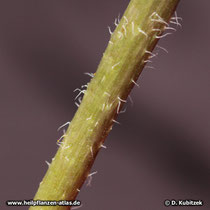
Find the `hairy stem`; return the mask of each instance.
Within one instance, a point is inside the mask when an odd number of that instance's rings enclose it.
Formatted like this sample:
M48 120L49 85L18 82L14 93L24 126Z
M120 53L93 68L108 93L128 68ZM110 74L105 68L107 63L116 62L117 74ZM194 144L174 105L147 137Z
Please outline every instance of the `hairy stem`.
M112 35L106 50L96 72L88 85L87 89L84 93L83 99L65 135L60 147L55 156L43 180L40 184L39 188L35 196L35 200L73 200L77 197L78 192L89 173L96 156L109 132L112 128L113 123L123 104L126 100L137 79L148 60L153 54L151 53L157 42L163 35L162 35L167 26L170 19L179 1L180 0L131 0L120 22L116 21L117 27ZM70 208L60 206L52 207L30 207L38 209L68 209Z

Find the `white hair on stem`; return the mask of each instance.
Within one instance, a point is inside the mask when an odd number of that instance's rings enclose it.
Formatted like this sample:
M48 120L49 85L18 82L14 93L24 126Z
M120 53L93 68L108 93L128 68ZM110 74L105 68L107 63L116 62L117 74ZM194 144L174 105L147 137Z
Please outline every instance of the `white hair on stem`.
M174 28L172 27L165 27L165 30L169 30L178 31Z
M105 91L104 94L104 95L108 95L110 98L110 94L109 93Z
M77 96L76 96L74 100L76 100L82 93L85 94L86 90L80 90L79 88L80 91Z
M120 122L117 121L113 119L112 121L115 123L120 125Z
M161 33L162 32L161 29L159 29L153 28L152 31L157 31Z
M92 119L92 114L90 117L85 120L88 120Z
M169 22L178 26L182 27L182 25L178 22L171 21Z
M61 148L66 149L70 148L71 147L69 145L65 147L64 146Z
M125 109L120 111L119 113L121 114L126 112L127 108L125 106Z
M124 34L126 38L127 33L125 25L123 24L122 28L124 29Z
M64 135L66 132L66 130L65 129L62 130L63 132Z
M124 110L120 111L121 101L118 102L117 110L117 114L121 114L126 112L126 107Z
M70 125L70 122L69 121L60 126L57 130L58 131L62 128L68 125Z
M145 68L154 69L156 68L152 66L145 66Z
M118 19L118 25L120 22L120 12L117 19Z
M128 97L131 103L131 106L135 105L134 104L133 100L131 96L132 95L128 95ZM136 84L137 84L137 83L136 82Z
M100 147L106 149L108 148L104 145L102 143Z
M102 82L105 80L106 76L104 75L101 81Z
M114 23L114 24L117 28L118 24L117 21L118 21L116 17Z
M157 56L158 54L159 53L154 53L148 57L150 58L148 59L152 59L152 58Z
M119 114L120 107L121 105L121 101L118 102L117 110L117 114Z
M145 54L146 53L150 54L149 59L145 61L144 63L153 63L151 62L153 61L149 60L157 56L159 54L157 53L152 53L151 51L145 50Z
M91 186L92 178L93 180L93 175L97 174L97 171L94 172L88 175L87 183L86 186Z
M62 147L63 142L58 142L57 140L56 144L60 147Z
M81 89L77 88L72 92L81 91Z
M65 156L65 158L68 162L69 160L69 158Z
M113 33L111 30L110 26L108 26L108 29L111 36Z
M90 149L92 157L93 157L93 150L91 145L90 148Z
M78 108L80 105L76 102L75 103L75 104Z
M178 26L182 27L180 23L179 22L180 19L182 22L182 18L177 16L177 12L175 10L175 17L172 17L170 23L174 24ZM173 21L174 20L176 21Z
M123 38L123 33L119 31L118 30L118 35L119 33L118 38L121 39Z
M155 56L157 55L151 52L152 51L145 50L145 53L147 53L154 57Z
M152 61L148 59L149 60L144 60L144 63L152 63Z
M44 162L48 165L49 168L50 164L48 161L47 161Z
M135 29L133 20L131 24L132 28L132 34L135 35L134 29Z
M178 17L176 10L175 12L175 17L170 18L172 19L181 20L181 21L184 20L180 17Z
M95 128L98 124L98 120L95 124Z
M112 70L113 69L121 63L119 62L115 64L112 66Z
M92 176L98 173L97 171L93 172L92 173L88 175L88 177Z
M145 35L146 38L148 38L148 34L139 27L138 26L138 31L144 35Z
M132 79L131 82L132 80L132 84L133 82L139 89L139 84L137 83Z
M129 23L127 17L125 16L122 17L125 19L125 24L127 25Z
M93 73L85 72L84 74L89 76L93 78L94 76L94 74Z
M60 142L65 136L66 138L66 134L63 134L57 141Z
M156 47L163 50L164 52L169 53L167 49L159 45L155 45L158 46Z
M103 111L105 107L105 103L103 103L102 107L102 111Z
M128 101L121 99L118 95L118 100L125 103Z
M168 26L170 25L165 21L164 21L162 17L160 17L160 14L159 16L157 12L153 12L151 16L150 17L151 21L156 22L162 23ZM153 16L157 17L159 19L154 19Z
M158 39L160 39L172 34L173 33L165 33L165 34L158 36L157 34L156 37Z
M114 103L110 103L109 106L107 103L107 107L110 108L111 108L111 107L113 104Z
M79 97L78 100L81 105L82 99L82 97Z
M87 84L85 85L80 86L83 88L86 87L87 89L88 85Z

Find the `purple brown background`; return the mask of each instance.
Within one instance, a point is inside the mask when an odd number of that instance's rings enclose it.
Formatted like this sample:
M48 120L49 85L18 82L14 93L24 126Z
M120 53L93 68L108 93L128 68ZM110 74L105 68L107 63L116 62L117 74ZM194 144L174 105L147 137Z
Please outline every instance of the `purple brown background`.
M133 107L128 103L127 112L119 117L120 127L116 124L105 143L107 149L101 150L91 171L98 171L93 180L91 188L84 185L78 197L82 202L84 210L126 210L130 209L155 210L167 209L163 206L164 199L201 199L205 202L203 207L190 207L186 209L209 209L210 196L210 131L210 75L209 62L210 46L209 42L210 32L209 22L210 18L210 3L206 0L195 1L189 0L182 0L177 10L179 14L183 19L182 28L169 37L162 39L159 44L169 50L169 55L159 50L159 56L153 59L153 65L157 69L145 69L138 81L140 88L135 87L132 93L134 103ZM71 120L76 110L73 90L88 82L90 78L83 72L95 72L100 59L110 37L107 26L113 26L114 19L125 10L129 0L109 0L105 1L87 0L36 1L20 0L16 1L8 0L1 0L0 5L0 107L1 149L0 154L1 166L0 209L11 209L17 207L6 207L4 203L9 199L32 199L42 178L47 170L45 160L50 161L57 149L56 140L62 135L56 131L58 127L67 121ZM27 209L25 206L18 209Z

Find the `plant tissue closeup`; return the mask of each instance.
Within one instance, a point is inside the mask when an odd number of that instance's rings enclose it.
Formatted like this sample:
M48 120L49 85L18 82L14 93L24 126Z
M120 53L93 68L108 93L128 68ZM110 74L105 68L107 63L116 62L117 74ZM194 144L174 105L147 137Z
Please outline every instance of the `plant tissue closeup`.
M206 25L204 38L198 43L199 30L204 30L204 25L198 23L198 18L208 25L207 17L195 17L193 10L203 11L202 16L210 16L205 6L200 2L172 0L140 0L99 2L94 0L88 1L40 1L30 2L22 0L11 4L5 1L0 3L2 17L0 23L2 33L0 37L2 74L1 79L2 90L2 99L1 110L6 110L1 115L2 139L6 139L1 153L3 162L2 179L4 181L1 203L6 209L21 206L21 208L33 210L91 209L155 209L160 210L170 206L208 209L210 183L208 123L210 119L208 108L210 104L208 93L210 72L206 67L205 59L208 54L208 45L205 41L210 31ZM197 25L198 30L191 26L192 23Z

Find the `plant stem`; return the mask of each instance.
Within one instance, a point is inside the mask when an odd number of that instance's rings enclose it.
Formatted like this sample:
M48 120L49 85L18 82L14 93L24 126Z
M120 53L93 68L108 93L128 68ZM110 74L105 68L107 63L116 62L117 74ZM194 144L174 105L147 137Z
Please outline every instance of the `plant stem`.
M84 94L83 100L76 113L67 131L59 149L56 154L35 196L34 200L73 200L77 197L78 192L88 175L98 152L100 149L106 137L111 129L116 117L126 100L148 59L153 56L152 51L167 25L179 1L180 0L131 0L120 22L112 35L106 50L95 74L88 86ZM52 207L48 206L43 208L56 210L70 208L60 206ZM40 209L44 207L30 207Z

